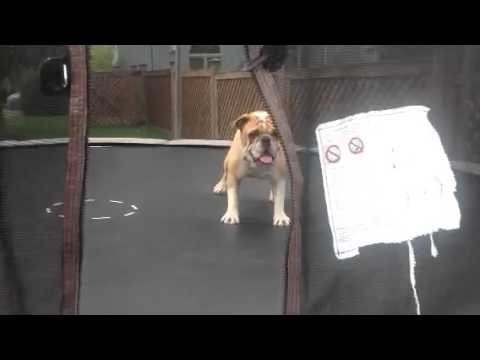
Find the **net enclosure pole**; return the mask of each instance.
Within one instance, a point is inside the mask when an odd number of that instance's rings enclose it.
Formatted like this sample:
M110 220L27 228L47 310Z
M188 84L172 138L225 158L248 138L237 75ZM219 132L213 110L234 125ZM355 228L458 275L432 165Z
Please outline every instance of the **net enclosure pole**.
M303 178L292 132L289 125L287 112L281 99L281 95L275 82L273 75L262 66L258 65L251 69L253 77L277 128L280 134L285 153L291 181L292 207L292 224L290 228L290 232L286 260L286 290L284 304L284 312L288 315L292 315L299 314L301 310L301 225L301 204L303 184ZM261 58L262 45L246 45L247 60L251 61Z
M85 45L69 45L71 72L69 115L69 140L67 155L67 167L65 183L64 206L64 232L63 255L63 270L62 315L73 315L78 313L78 306L80 271L81 212L81 207L84 185L87 138L86 134L87 124L87 98L88 92L87 49Z
M171 105L172 109L171 116L171 125L172 137L175 139L181 138L181 111L182 103L181 96L182 92L181 85L181 45L172 45L170 49L171 87L171 99L172 103Z

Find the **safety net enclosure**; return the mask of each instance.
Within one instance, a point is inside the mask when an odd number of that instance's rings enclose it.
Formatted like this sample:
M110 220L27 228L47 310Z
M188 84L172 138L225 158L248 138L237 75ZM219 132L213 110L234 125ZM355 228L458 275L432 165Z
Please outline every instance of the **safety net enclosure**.
M480 270L476 260L480 254L477 221L480 166L480 128L477 79L480 51L476 46L380 45L70 45L62 46L0 46L0 314L475 314L480 312Z
M68 46L0 46L0 80L1 88L0 109L0 305L0 313L5 314L60 313L63 283L62 276L63 240L64 231L63 220L53 213L62 215L64 198L68 135L69 95L65 93L54 96L47 96L41 91L40 66L47 58L68 56Z

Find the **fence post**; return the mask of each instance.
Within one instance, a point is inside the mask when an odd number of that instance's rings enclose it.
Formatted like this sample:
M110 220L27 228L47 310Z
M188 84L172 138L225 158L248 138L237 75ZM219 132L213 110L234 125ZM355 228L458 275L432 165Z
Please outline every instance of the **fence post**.
M150 126L150 121L149 117L147 113L146 99L145 84L145 72L142 71L139 75L139 77L137 85L137 107L136 116L141 118L143 123L148 127Z
M465 146L468 136L468 124L472 111L472 78L473 56L473 45L463 45L463 51L462 76L462 86L460 110L461 117L460 115L459 127L456 132L455 147L457 159L465 161L470 154L467 154L467 150Z
M171 125L173 138L177 139L181 137L181 111L182 105L181 92L181 82L182 82L180 70L180 51L181 45L173 45L171 51L171 55L173 55L173 59L171 59L171 81L172 85L171 87L172 95L171 93L172 107L172 123Z
M287 73L287 69L284 67L280 72L280 76L282 89L281 91L283 100L287 114L288 118L291 120L290 98L290 83L291 79L288 77Z
M213 71L209 81L210 91L210 105L211 111L210 109L211 121L211 128L210 137L214 139L218 139L219 134L218 127L218 105L217 80L216 76Z
M454 138L452 134L452 124L448 116L445 112L446 108L445 106L446 86L446 64L445 49L440 46L435 46L428 83L431 112L433 116L433 120L437 125L440 136L444 136L446 150L450 157L452 155L454 150L452 146L454 142Z

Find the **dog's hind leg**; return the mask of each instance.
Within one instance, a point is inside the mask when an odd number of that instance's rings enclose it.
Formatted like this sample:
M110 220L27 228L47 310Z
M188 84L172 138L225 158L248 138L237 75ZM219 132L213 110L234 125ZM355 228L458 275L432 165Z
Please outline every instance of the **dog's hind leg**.
M271 189L269 195L269 201L273 203L274 202L273 189Z
M227 162L225 159L224 166L224 171L221 178L218 183L214 186L213 191L216 194L225 194L227 190L227 172L226 165L227 167Z
M219 182L217 183L213 189L213 192L216 194L225 194L227 189L226 180L226 173L224 173L221 178Z

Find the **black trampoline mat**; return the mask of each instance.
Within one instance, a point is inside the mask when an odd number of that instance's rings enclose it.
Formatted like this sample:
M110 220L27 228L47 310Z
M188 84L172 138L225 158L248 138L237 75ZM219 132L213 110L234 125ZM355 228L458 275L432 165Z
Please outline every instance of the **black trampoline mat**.
M226 209L226 196L213 195L212 190L219 177L226 148L184 147L113 146L109 147L91 147L88 156L88 168L85 200L91 199L85 208L83 227L83 250L80 314L281 314L283 310L284 270L288 230L272 226L272 206L268 201L269 187L267 182L253 179L244 180L240 189L240 225L225 225L219 221ZM106 216L112 219L98 219Z
M155 146L90 147L85 200L95 199L95 203L87 203L84 210L80 314L281 314L283 306L285 260L288 230L271 227L272 207L267 201L269 186L260 180L245 180L240 190L240 226L222 225L219 220L226 208L226 197L213 195L211 191L219 176L225 148ZM62 206L52 206L63 201L66 157L66 145L1 149L0 278L0 313L56 314L60 312L63 226ZM303 220L303 314L415 314L415 309L409 279L407 244L380 244L361 248L359 256L346 260L335 259L324 201L320 168L317 155L306 157L305 189L306 193ZM480 314L480 266L479 211L480 181L478 177L456 172L458 187L457 197L462 211L462 229L433 234L440 254L438 258L431 258L428 237L415 239L417 288L424 314ZM103 216L111 216L111 219L91 220Z

